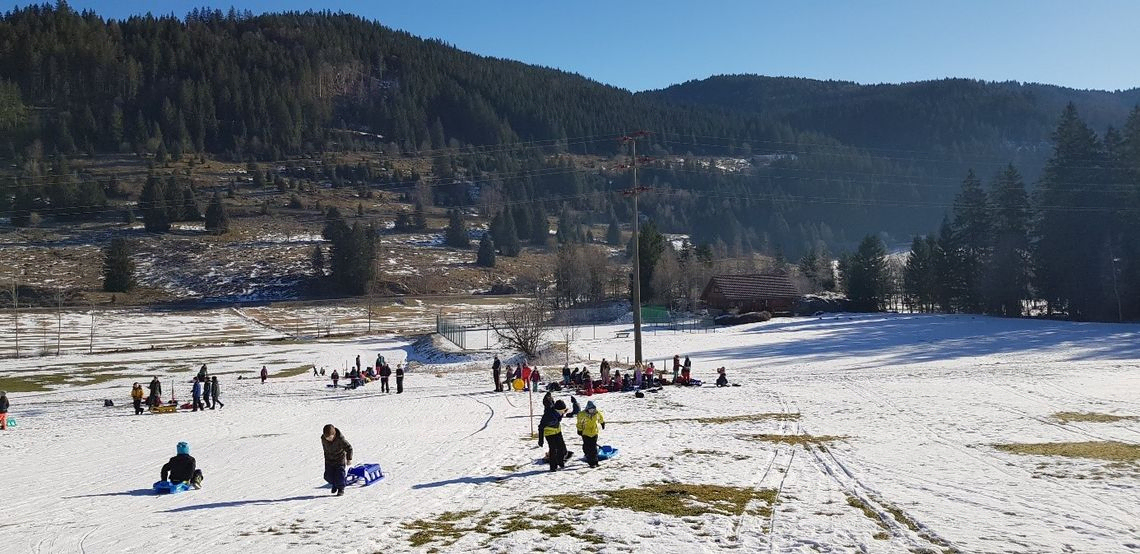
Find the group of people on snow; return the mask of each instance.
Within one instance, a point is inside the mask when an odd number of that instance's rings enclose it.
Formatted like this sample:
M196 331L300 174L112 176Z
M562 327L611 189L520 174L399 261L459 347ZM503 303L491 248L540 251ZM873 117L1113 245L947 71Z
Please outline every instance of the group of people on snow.
M536 368L532 368L525 360L512 370L510 364L505 365L505 381L503 377L503 364L496 354L492 364L492 375L495 392L502 392L513 388L522 391L533 391L538 392L543 380L542 373Z
M349 368L342 377L335 368L330 376L333 388L339 387L339 381L343 378L350 381L346 388L354 389L374 381L380 381L381 393L390 393L390 377L395 376L396 382L396 394L402 394L405 369L402 363L398 363L394 371L382 355L378 355L375 365L361 369L361 357L357 355L354 368Z

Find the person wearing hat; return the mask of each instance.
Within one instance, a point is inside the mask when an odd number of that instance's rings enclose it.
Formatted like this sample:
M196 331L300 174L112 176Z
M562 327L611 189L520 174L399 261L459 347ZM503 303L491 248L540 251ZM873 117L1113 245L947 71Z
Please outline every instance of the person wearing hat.
M172 457L161 469L161 480L175 483L188 482L196 489L200 489L203 478L201 470L196 468L196 461L190 454L189 444L185 442L179 442L176 446L176 456Z
M7 424L7 414L10 404L10 403L6 395L6 391L0 391L0 430L6 430Z
M140 415L144 413L144 409L142 407L142 401L144 394L144 392L140 383L136 382L132 387L131 394L135 415Z
M561 422L567 411L567 407L564 401L558 400L545 410L539 424L539 446L542 447L545 440L548 446L547 461L552 472L565 467L567 450L561 431Z
M327 424L323 427L321 441L325 462L324 480L332 486L332 493L343 497L345 485L345 468L351 465L353 451L351 445L337 428L331 424Z
M583 449L588 465L595 469L598 465L598 443L599 429L604 429L605 425L603 414L597 409L593 401L588 401L584 410L577 414L577 434L582 437Z

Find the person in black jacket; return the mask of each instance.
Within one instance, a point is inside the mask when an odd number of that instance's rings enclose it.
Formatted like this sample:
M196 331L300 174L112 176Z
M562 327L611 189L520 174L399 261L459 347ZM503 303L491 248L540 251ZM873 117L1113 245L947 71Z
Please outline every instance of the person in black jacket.
M569 457L563 436L561 432L561 420L568 415L573 416L578 413L578 405L573 396L571 400L575 410L571 414L567 414L567 408L564 401L558 400L545 409L539 424L539 447L543 446L544 440L548 445L547 461L552 472L565 467L565 463Z
M148 406L155 407L161 405L161 384L156 375L148 385L150 394L148 398Z
M384 393L390 393L389 378L392 372L391 368L387 364L383 364L380 369L381 391Z
M203 379L203 399L205 406L212 410L214 407L212 400L213 397L212 392L212 382L209 377L208 378Z
M351 465L353 451L352 447L336 427L328 423L323 429L321 440L325 464L324 478L332 487L332 493L342 497L344 492L345 482L345 468Z
M337 370L335 368L331 375L331 378L333 385L334 388L338 386L338 382L340 377Z
M220 396L220 387L217 380L217 376L211 376L211 397L213 405L210 409L214 409L215 406L220 408L224 407L224 403L221 402L219 398Z
M161 469L161 480L166 481L168 480L175 483L188 482L196 489L200 489L203 478L202 471L196 468L196 461L190 454L189 445L185 442L179 442L176 447L176 456L171 458Z
M495 388L495 392L503 392L503 388L501 380L501 362L498 356L496 355L493 362L492 369L493 377Z
M403 389L404 369L402 363L398 363L395 373L397 389L397 394L403 393Z

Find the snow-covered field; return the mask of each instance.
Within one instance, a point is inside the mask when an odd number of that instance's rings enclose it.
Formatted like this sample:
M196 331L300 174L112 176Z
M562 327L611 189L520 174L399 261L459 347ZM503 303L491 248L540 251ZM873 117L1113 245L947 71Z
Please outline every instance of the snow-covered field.
M96 355L0 361L0 376L65 373L82 364L100 364L122 376L46 392L9 394L18 427L0 434L0 544L5 552L117 552L196 548L226 552L361 552L438 551L763 552L1134 552L1140 550L1140 468L1137 462L1016 454L996 449L994 444L1116 441L1126 450L1140 442L1138 421L1061 423L1057 411L1140 416L1140 327L999 319L964 316L845 315L772 321L704 334L645 333L646 357L692 356L696 377L711 383L720 364L741 387L666 389L640 400L627 393L593 396L609 423L600 442L621 447L622 455L592 470L577 458L556 474L532 462L542 454L529 433L529 403L524 393L490 393L488 363L484 355L453 356L446 364L423 364L407 375L405 394L382 395L376 383L355 391L333 391L307 373L260 383L231 374L268 365L272 374L310 364L341 368L359 353L366 364L382 352L390 362L441 359L403 339L372 337L343 341L225 346ZM127 396L130 383L158 374L185 399L189 378L201 362L222 376L224 409L202 413L132 416ZM389 475L378 484L331 498L323 484L318 433L325 422L339 426L355 448L354 462L379 462ZM188 441L206 477L204 489L160 498L149 493L160 468L180 440ZM631 338L615 339L616 326L589 333L572 344L581 358L631 354ZM566 423L567 443L576 452L581 444ZM115 399L116 408L102 408L103 398Z

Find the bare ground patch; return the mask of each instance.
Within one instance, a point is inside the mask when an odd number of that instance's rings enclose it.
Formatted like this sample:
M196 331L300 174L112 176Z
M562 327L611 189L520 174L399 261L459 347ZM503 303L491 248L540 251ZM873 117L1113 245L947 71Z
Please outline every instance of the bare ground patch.
M794 445L821 445L839 440L843 440L847 438L846 436L838 436L824 435L816 436L805 434L792 435L778 434L754 434L752 435L740 435L739 438L756 441L778 443Z
M1112 462L1135 462L1140 461L1140 445L1129 444L1115 441L1086 441L1084 442L1058 442L1054 443L994 444L994 448L1006 452L1025 455L1057 456L1071 458L1078 458L1102 460Z
M1088 412L1073 412L1063 411L1054 413L1052 417L1062 423L1079 422L1084 422L1107 423L1140 419L1136 416L1125 416Z

